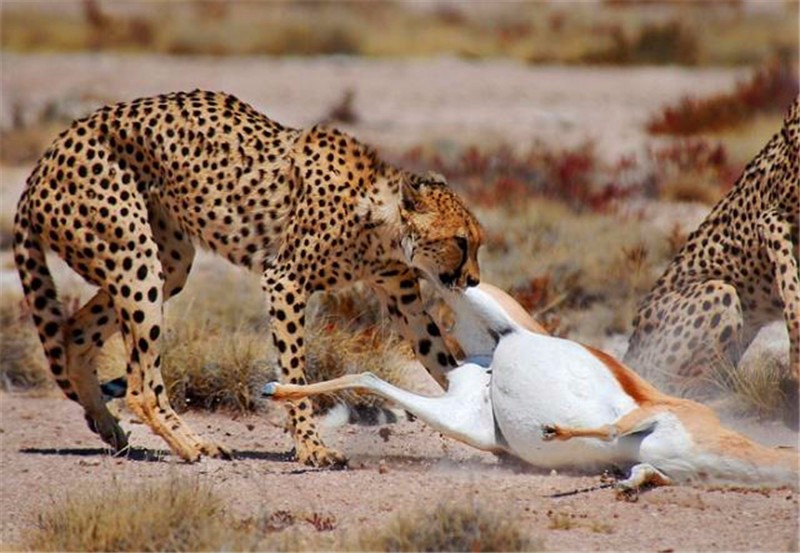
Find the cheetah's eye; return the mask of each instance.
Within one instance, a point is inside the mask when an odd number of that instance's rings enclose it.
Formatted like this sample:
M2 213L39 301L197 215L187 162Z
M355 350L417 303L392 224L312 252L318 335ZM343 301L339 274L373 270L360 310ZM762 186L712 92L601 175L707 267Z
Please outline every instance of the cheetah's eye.
M468 243L467 239L463 237L458 236L454 238L454 239L457 245L461 251L463 256L464 254L465 258L468 252Z

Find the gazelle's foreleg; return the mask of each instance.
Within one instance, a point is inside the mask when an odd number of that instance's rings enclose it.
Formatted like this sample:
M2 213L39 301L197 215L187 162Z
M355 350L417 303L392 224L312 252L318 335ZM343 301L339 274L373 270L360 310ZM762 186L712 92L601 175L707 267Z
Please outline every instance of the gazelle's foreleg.
M565 441L570 439L582 437L589 438L595 438L607 441L610 441L617 437L618 433L616 426L612 424L594 428L578 428L566 427L554 424L542 425L542 438L545 442L554 440Z
M546 441L559 440L563 441L575 438L593 438L610 441L619 437L643 431L654 424L653 416L655 412L650 408L637 408L619 418L613 423L593 428L568 427L555 424L547 424L542 426L542 439Z
M613 423L594 428L578 428L564 427L557 425L542 425L542 437L544 441L559 440L567 440L580 437L601 439L611 441L619 437L641 432L652 428L655 423L652 410L645 408L635 410L621 417ZM635 492L645 485L660 486L671 485L672 481L668 476L649 463L639 463L631 468L628 478L619 481L615 484L619 491L625 494Z

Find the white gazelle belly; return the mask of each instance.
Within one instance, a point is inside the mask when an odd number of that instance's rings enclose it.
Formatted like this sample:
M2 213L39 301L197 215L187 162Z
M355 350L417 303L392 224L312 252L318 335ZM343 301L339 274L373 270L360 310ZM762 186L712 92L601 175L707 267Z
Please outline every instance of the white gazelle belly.
M503 338L498 345L493 362L492 387L492 401L497 424L508 447L523 459L534 465L548 468L620 461L631 458L632 452L626 451L630 441L618 440L608 442L591 438L577 438L567 441L542 441L542 425L555 424L568 427L593 428L609 424L637 407L633 399L624 392L618 382L603 364L579 344L551 337L524 333L516 333Z

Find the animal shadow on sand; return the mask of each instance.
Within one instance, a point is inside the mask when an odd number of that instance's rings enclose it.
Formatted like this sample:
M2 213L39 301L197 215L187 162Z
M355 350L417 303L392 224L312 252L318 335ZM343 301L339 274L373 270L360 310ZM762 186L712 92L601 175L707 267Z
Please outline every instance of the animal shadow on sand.
M19 449L20 453L26 454L50 456L103 457L114 457L132 461L155 462L162 462L172 455L171 451L164 449L156 449L141 447L129 447L117 452L109 448L98 447L78 448L52 448L29 447ZM295 455L293 451L279 452L247 451L232 451L234 460L259 460L284 463L295 462Z

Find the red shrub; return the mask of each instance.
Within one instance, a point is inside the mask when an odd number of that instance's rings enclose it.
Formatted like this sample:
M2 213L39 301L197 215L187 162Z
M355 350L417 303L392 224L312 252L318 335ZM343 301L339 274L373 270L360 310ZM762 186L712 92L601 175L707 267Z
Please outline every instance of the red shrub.
M508 146L501 146L489 151L482 151L474 146L467 147L459 154L446 159L436 154L426 155L422 148L411 149L403 156L402 163L419 169L430 168L445 175L465 195L472 201L485 205L514 205L524 198L541 197L563 201L577 210L587 209L595 211L606 209L612 202L626 196L627 191L612 182L604 183L609 174L596 157L591 144L574 149L550 150L539 145L524 153L515 153Z
M667 134L688 135L731 127L739 124L758 113L767 113L782 112L798 96L798 80L795 64L784 58L775 58L758 70L746 81L739 82L733 91L704 98L684 97L677 105L664 107L661 112L652 117L647 125L648 131L655 134Z

